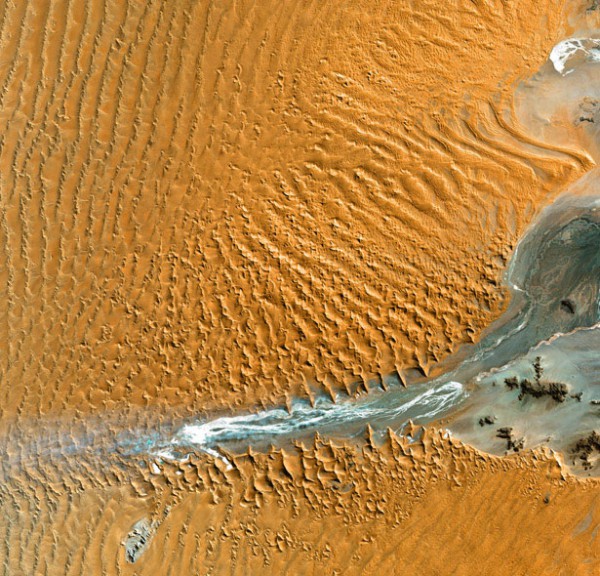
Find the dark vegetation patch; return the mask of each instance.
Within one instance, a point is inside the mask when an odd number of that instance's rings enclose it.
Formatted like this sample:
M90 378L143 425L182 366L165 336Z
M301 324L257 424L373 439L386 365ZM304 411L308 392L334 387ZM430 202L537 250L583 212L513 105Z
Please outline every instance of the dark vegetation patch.
M518 397L520 402L527 396L538 398L549 396L557 402L562 403L569 397L581 401L582 393L570 394L568 385L564 383L547 381L543 380L543 368L541 365L541 358L537 357L533 364L535 375L533 380L525 378L519 380L517 377L509 377L504 380L506 386L511 390L520 389L520 393Z
M480 418L479 420L479 424L480 426L491 425L496 421L496 417L492 415L487 415L485 416Z
M575 125L580 125L584 122L594 124L599 115L600 109L600 101L589 97L585 97L582 101L579 106L579 116L575 121Z
M572 315L575 314L575 305L572 300L567 299L563 299L565 300L561 300L560 305L561 310L568 313Z
M577 441L573 449L573 454L575 458L579 458L585 470L590 469L593 465L590 459L593 454L596 453L600 454L600 434L596 431L592 431L589 435Z
M504 427L497 429L496 437L508 440L507 441L507 451L513 450L514 452L518 452L524 448L525 442L525 437L519 437L515 436L514 432L512 427Z

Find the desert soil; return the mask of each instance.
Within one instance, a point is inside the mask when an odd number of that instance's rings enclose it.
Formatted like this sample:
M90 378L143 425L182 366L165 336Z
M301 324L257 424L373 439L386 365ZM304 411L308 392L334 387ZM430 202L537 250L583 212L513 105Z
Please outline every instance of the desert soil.
M515 245L538 210L594 165L582 146L537 141L516 118L512 97L519 82L535 73L566 29L564 0L352 1L238 1L26 0L0 3L0 319L0 405L2 444L12 452L10 429L16 421L43 429L45 417L69 419L146 408L164 414L270 405L319 390L354 393L382 375L419 368L425 374L462 343L473 341L508 305L500 277ZM552 453L526 453L506 459L491 458L430 431L415 445L394 436L382 447L332 446L319 440L299 451L241 456L231 471L203 456L193 462L156 470L145 461L137 474L91 468L59 478L49 465L33 465L12 475L0 488L0 562L4 574L405 574L593 575L600 567L600 493L597 482L572 478ZM128 563L123 543L135 524L146 517L151 539L135 563Z

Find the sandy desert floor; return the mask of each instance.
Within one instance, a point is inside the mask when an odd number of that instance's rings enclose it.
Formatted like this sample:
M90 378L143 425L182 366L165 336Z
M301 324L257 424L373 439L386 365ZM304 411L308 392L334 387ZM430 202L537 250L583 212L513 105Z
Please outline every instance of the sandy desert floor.
M192 414L275 405L322 392L355 396L386 375L427 374L460 345L478 340L483 330L508 307L508 294L500 280L517 242L539 210L597 164L591 127L563 121L535 124L543 110L556 110L553 88L541 93L535 77L558 42L583 27L600 29L600 12L595 2L556 0L282 1L24 0L0 3L0 438L6 454L28 453L27 429L38 434L56 420L76 436L79 421L108 426L139 413L163 421ZM104 466L81 457L31 455L15 470L2 464L0 562L7 575L184 574L423 574L595 575L600 569L600 493L598 480L572 477L559 455L543 450L496 459L430 429L415 443L392 433L383 445L316 440L296 449L231 457L232 466L201 453L179 464L109 460ZM132 564L123 545L137 522L146 546Z

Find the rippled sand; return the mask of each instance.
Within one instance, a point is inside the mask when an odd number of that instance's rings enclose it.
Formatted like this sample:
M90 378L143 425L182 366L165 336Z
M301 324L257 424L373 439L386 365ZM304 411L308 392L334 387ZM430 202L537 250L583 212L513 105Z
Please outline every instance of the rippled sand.
M49 459L33 452L21 467L2 466L0 556L4 574L304 574L317 570L334 574L402 573L408 567L419 574L594 574L599 564L597 483L572 479L550 453L524 454L500 461L430 432L415 442L393 436L388 447L330 447L310 441L301 451L241 457L232 465L200 454L182 465L71 457L63 450L80 432L156 418L158 423L204 411L276 404L317 391L354 394L369 381L393 373L428 372L461 343L473 341L508 306L500 278L514 246L538 209L592 167L596 157L588 127L570 126L564 133L534 127L529 96L520 97L559 41L600 16L582 3L557 1L282 2L34 1L0 3L0 316L4 337L0 352L1 448L9 454L29 455L28 430L37 438L57 419L66 433ZM147 519L129 539L141 547L132 565L123 546L135 524ZM532 98L547 110L545 87Z
M305 386L332 387L415 365L426 368L459 343L476 337L505 304L497 279L536 205L580 174L588 162L583 155L530 144L511 115L510 100L514 81L531 73L543 62L558 34L559 2L518 4L455 2L443 8L431 0L412 9L403 4L314 4L160 3L91 2L86 5L38 2L4 6L0 92L4 296L2 306L9 347L3 357L2 414L111 409L121 404L184 404L199 408L281 400L290 391L305 393Z

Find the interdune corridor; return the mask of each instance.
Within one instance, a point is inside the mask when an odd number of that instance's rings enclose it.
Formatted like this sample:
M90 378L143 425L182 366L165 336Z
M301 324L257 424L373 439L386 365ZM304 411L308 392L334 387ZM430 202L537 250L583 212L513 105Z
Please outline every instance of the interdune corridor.
M364 445L318 437L293 449L274 448L221 459L198 451L180 463L128 458L118 452L102 462L89 447L75 457L65 448L104 429L159 423L213 411L232 412L279 405L321 394L359 396L391 374L428 376L460 345L472 342L509 307L502 277L516 244L538 212L596 165L582 129L561 125L561 139L526 127L530 108L515 106L516 88L546 64L552 47L583 24L600 30L600 12L594 2L558 0L297 0L4 0L0 2L0 455L0 573L8 575L366 575L370 574L469 575L595 575L600 568L600 493L597 480L572 477L560 456L546 449L503 457L489 456L430 427L413 438L390 433L382 445L367 437ZM37 454L33 440L47 435L58 449ZM127 556L136 537L138 553Z

